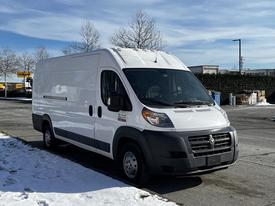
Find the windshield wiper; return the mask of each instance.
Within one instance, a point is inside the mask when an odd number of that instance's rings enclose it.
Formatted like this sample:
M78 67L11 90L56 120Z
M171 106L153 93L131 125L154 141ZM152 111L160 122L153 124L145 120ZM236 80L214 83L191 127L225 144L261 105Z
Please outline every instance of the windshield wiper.
M214 105L214 104L208 101L197 100L189 101L179 101L172 104L172 103L165 102L160 100L148 98L143 98L140 100L146 101L150 103L164 106L170 106L175 107L186 108L194 106L205 105L211 106Z
M189 107L195 105L206 105L211 106L215 105L213 103L209 101L198 100L194 100L192 101L179 101L174 103L175 106L180 106L178 107L184 106L188 107L189 105Z
M180 107L180 108L184 108L193 107L191 106L193 105L188 102L180 101L182 102L175 102L174 104L175 108Z
M165 102L164 102L160 100L147 98L143 98L140 100L144 100L149 102L155 104L166 106L173 106L175 105Z

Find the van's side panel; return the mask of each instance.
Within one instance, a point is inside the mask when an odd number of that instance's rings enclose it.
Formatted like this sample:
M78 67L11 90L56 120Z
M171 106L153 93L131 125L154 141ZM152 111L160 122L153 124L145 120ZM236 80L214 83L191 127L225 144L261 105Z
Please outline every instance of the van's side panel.
M50 116L56 137L66 138L89 146L94 146L94 115L93 117L89 115L89 106L95 107L97 67L98 67L100 56L99 54L90 54L83 56L71 56L49 60L41 65L43 66L37 70L35 82L40 84L35 85L34 98L34 104L33 109L36 114L42 115L46 114Z

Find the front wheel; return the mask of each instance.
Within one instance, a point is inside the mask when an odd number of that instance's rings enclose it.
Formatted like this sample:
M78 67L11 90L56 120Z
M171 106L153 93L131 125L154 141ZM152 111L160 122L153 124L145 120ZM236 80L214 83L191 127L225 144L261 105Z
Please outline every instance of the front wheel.
M132 143L126 143L122 149L121 155L120 158L120 163L122 171L127 180L131 182L139 185L143 185L144 184L148 181L149 177L143 155L140 149L136 144Z
M55 137L54 136L53 132L50 126L48 125L46 125L43 133L43 140L44 146L48 149L52 149L57 145L56 141L57 142Z

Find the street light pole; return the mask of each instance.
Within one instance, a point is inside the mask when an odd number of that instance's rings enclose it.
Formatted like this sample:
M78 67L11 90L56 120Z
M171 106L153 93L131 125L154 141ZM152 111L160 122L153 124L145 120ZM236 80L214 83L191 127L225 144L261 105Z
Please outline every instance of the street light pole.
M242 44L241 46L241 39L235 39L231 41L238 41L239 43L239 69L240 75L242 73L243 65L242 59L241 48Z

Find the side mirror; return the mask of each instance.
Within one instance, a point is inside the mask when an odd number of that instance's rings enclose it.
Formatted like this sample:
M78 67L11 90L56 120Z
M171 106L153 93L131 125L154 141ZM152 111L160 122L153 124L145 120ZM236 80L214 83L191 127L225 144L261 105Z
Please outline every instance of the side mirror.
M124 109L124 101L122 96L117 93L112 93L108 99L107 106L108 104L108 110L115 112L117 112Z

